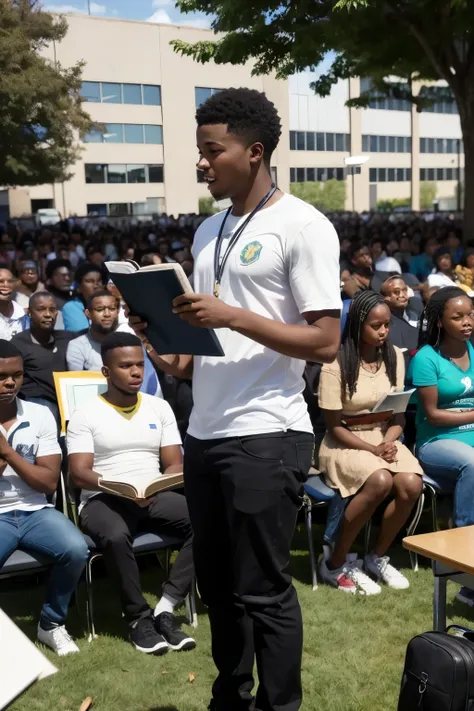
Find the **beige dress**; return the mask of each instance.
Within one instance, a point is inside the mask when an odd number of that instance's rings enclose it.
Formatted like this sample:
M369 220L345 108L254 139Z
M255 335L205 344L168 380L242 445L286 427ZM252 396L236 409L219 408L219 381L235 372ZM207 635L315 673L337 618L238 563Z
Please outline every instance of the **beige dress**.
M345 448L327 432L319 450L319 468L325 475L325 479L329 486L339 489L342 497L354 495L363 485L373 472L380 469L386 469L393 473L402 472L414 472L422 476L422 470L417 460L403 444L396 442L398 460L392 464L366 451ZM337 361L322 368L319 389L319 404L323 410L342 410L343 415L353 415L365 410L371 410L387 392L403 391L404 387L405 370L403 353L395 347L397 358L397 387L392 387L383 364L377 373L373 374L360 367L356 391L351 400L347 395L343 400L341 393L341 374ZM366 442L376 445L381 444L389 423L380 423L375 425L357 426L350 427L351 431Z

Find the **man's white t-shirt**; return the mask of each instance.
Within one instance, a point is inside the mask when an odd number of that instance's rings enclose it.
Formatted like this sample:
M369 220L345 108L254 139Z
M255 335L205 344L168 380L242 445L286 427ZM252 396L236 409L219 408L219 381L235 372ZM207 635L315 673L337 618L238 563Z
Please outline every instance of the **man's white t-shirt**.
M225 265L220 285L220 298L226 303L287 324L304 324L304 312L341 309L339 254L339 242L335 229L326 217L310 205L291 195L285 193L280 200L256 214L235 244ZM313 432L303 396L304 382L302 376L306 362L282 355L230 329L218 329L217 334L224 351L225 357L194 357L193 388L194 404L188 431L191 436L204 440L292 430ZM220 213L203 222L196 233L193 246L194 266L194 288L197 293L212 294L214 286L214 254L217 236L226 213ZM229 215L225 224L221 258L224 254L231 234L247 218Z
M57 437L57 423L47 406L22 400L17 397L17 419L7 432L1 425L0 430L7 440L12 448L26 460L33 464L38 457L62 454ZM0 477L0 514L14 510L33 511L49 506L45 495L30 487L8 464Z
M74 411L69 422L67 434L67 448L69 454L86 453L94 454L93 470L99 475L109 478L147 474L160 476L160 448L173 445L181 445L181 440L174 414L170 406L165 400L139 392L137 408L130 414L123 410L112 405L100 396ZM82 505L92 496L100 492L83 490L81 496Z

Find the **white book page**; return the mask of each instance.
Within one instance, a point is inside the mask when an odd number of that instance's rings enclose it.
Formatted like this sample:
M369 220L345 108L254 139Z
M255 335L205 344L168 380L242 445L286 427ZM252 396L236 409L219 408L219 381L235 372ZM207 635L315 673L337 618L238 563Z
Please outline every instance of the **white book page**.
M7 706L33 683L57 672L56 668L11 620L0 608L0 666L1 672L0 695L0 710Z

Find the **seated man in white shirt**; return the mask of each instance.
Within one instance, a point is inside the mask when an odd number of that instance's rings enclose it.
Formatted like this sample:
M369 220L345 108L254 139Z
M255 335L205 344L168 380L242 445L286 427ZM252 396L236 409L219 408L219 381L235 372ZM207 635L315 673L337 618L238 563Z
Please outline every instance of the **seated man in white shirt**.
M0 340L0 568L16 549L40 553L52 560L53 565L48 582L45 601L38 626L38 640L60 655L80 651L67 632L64 625L70 600L87 561L88 551L83 535L67 518L48 503L45 495L54 493L58 483L61 461L61 452L57 439L57 427L53 416L46 406L21 400L17 396L23 381L23 360L20 352L10 341Z
M109 478L148 473L155 475L182 471L181 439L171 407L164 400L139 392L144 376L144 352L140 341L134 334L117 332L107 336L101 343L102 371L107 380L108 390L92 403L75 411L70 419L67 438L70 477L74 485L81 488L80 526L103 551L106 563L120 590L123 610L129 624L130 641L138 650L147 653L162 654L170 649L185 650L194 648L195 641L179 629L173 610L182 603L190 589L194 573L192 549L192 533L186 500L182 494L172 491L161 492L145 500L132 500L100 491L99 480L103 475ZM142 594L138 567L132 548L133 536L140 531L164 533L182 537L184 542L163 589L161 600L153 612Z
M10 340L15 335L29 328L29 319L25 311L17 302L12 299L14 295L13 290L16 281L11 271L4 265L0 265L0 339Z

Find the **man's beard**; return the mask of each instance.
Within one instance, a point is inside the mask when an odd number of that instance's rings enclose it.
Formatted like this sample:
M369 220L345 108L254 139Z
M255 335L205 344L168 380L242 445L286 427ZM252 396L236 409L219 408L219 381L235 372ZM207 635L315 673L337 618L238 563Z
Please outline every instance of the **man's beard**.
M118 326L118 321L116 320L111 326L107 327L101 326L103 325L94 325L93 330L102 335L106 335L108 334L116 331Z

